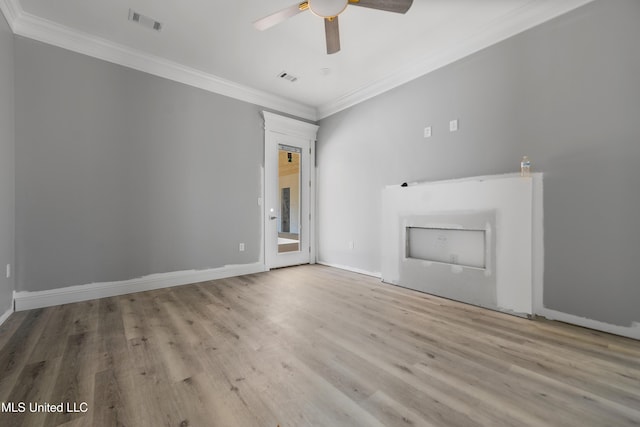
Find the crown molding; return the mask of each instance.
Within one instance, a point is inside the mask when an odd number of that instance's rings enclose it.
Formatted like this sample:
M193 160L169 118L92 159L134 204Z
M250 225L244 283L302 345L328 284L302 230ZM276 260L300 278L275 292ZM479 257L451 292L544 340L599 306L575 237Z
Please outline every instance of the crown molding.
M0 0L0 10L4 16L10 27L13 32L14 29L14 23L22 9L17 1L18 0Z
M540 24L593 1L589 0L544 0L544 7L540 7L540 0L532 0L523 6L495 20L472 35L459 41L456 46L434 52L379 80L370 82L327 103L314 107L236 83L196 69L93 36L24 12L18 0L0 0L0 7L14 33L19 35L134 69L271 109L312 121L320 120L397 87Z
M28 13L23 10L18 0L0 0L0 8L5 15L14 34L42 42L140 71L199 88L208 91L313 121L317 120L317 112L314 107L293 101L259 90L156 56L85 33Z
M317 120L322 119L388 91L479 51L532 28L595 0L579 0L557 1L547 0L545 7L538 7L539 0L532 0L523 6L494 20L475 33L466 38L459 41L455 47L448 47L432 53L380 80L369 83L334 100L316 107L318 111Z

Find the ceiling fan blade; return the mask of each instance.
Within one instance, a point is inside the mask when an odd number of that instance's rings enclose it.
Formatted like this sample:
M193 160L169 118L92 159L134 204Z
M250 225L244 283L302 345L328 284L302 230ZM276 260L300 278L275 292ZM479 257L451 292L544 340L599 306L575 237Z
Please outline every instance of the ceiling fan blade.
M408 11L412 4L414 0L349 0L349 4L355 6L360 6L380 10L404 14Z
M303 1L305 2L298 3L267 16L257 20L253 22L253 26L257 29L261 31L265 30L274 26L282 22L291 17L295 16L303 11L308 9L308 1Z
M338 20L338 16L331 18L325 18L325 34L326 38L327 54L332 54L340 51L339 27Z

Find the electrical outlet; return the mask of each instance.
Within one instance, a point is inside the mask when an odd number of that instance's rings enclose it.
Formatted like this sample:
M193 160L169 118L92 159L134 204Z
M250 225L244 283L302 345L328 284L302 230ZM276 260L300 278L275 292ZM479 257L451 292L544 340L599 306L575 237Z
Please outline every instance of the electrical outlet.
M430 138L432 135L432 130L431 126L429 126L424 128L424 138Z
M458 120L456 119L449 121L449 126L450 132L453 132L458 131L459 126L458 124Z
M349 241L348 244L348 248L352 250L353 248L354 250L354 241Z
M245 244L243 243L239 243L239 251L241 252L245 251Z

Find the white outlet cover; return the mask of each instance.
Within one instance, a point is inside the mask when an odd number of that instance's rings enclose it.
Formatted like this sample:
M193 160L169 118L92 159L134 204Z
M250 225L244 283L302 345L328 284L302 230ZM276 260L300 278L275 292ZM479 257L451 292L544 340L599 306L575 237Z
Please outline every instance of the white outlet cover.
M432 130L431 126L429 126L424 128L424 138L428 138L432 136Z
M450 132L454 132L458 130L458 120L456 119L449 121L449 126Z

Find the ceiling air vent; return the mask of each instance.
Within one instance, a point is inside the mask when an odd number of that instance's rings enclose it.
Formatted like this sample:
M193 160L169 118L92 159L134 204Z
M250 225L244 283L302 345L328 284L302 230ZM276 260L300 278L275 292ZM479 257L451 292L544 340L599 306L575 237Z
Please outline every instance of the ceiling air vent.
M282 79L287 80L292 83L296 81L297 81L298 78L284 71L283 71L278 74L278 76Z
M129 15L128 20L135 22L146 28L151 29L159 32L162 28L162 24L159 22L151 18L129 9Z

